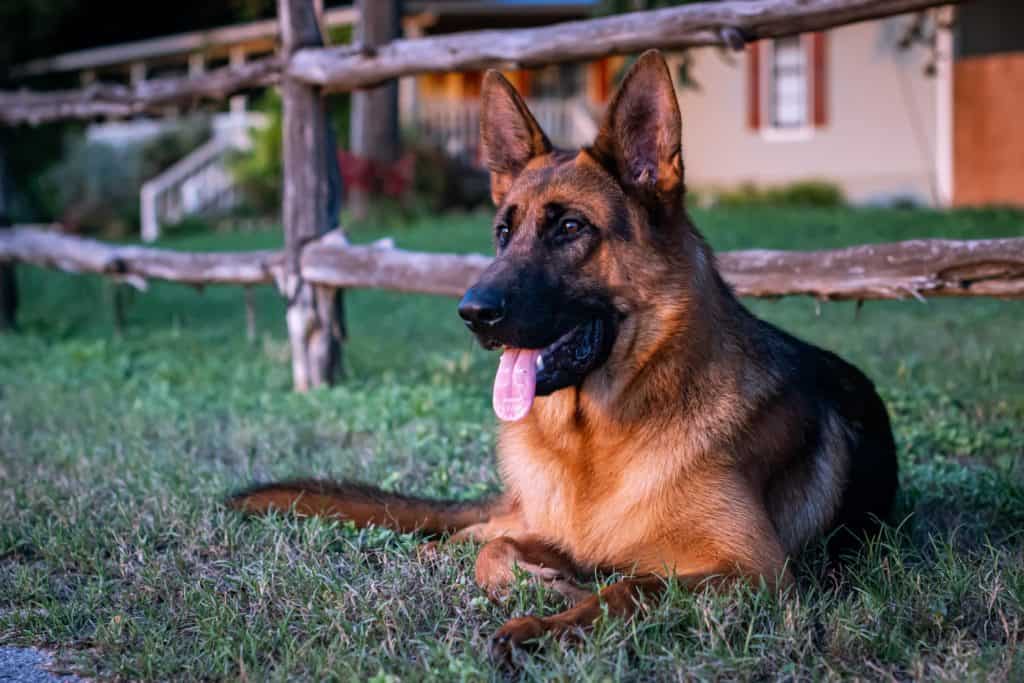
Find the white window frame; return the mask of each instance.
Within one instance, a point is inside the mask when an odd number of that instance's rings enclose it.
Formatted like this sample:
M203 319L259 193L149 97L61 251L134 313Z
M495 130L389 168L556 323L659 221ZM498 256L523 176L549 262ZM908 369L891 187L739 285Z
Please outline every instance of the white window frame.
M814 88L817 81L813 72L815 65L810 57L812 46L811 42L813 37L811 33L804 33L799 36L805 62L805 120L803 125L792 127L779 127L775 125L774 108L775 85L774 81L776 44L775 40L767 40L761 44L768 48L762 50L760 74L760 119L762 123L759 130L762 139L771 142L794 142L810 140L814 137L815 131L812 108L815 100Z

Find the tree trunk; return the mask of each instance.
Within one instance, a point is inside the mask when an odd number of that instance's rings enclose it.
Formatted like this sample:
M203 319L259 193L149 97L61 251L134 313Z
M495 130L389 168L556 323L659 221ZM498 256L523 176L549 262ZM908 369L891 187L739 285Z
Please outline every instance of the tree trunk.
M340 184L334 139L331 133L324 100L318 90L285 76L282 80L284 181L283 196L283 219L285 234L285 256L283 273L279 285L287 300L287 323L291 348L294 387L298 391L332 383L340 363L343 324L340 320L340 292L332 288L312 286L301 278L301 251L306 244L337 226L338 194ZM322 41L312 0L277 0L282 46L286 58L301 47L322 46Z
M383 163L395 162L400 152L398 113L398 85L395 80L384 85L368 90L357 91L352 97L351 144L353 155ZM356 40L365 53L400 36L400 0L359 0L360 18ZM362 186L348 188L349 209L356 219L366 218L370 198Z

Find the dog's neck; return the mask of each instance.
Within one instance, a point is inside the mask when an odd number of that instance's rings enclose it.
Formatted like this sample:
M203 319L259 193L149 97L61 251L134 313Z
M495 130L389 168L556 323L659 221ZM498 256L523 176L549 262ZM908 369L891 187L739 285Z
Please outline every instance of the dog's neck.
M680 408L688 404L684 397L666 396L667 386L679 386L678 378L683 378L682 386L696 388L729 351L730 345L726 343L736 322L738 303L718 272L713 251L701 234L687 222L681 245L674 245L680 255L675 276L658 291L663 300L654 304L651 310L671 313L649 321L643 335L650 340L639 362L629 374L621 373L615 398L610 407L622 421L647 420L652 415L678 415Z

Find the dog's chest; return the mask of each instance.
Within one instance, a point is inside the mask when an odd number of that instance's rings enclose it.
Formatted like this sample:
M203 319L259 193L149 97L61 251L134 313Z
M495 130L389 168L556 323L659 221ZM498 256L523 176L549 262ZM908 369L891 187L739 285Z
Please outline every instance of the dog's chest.
M615 454L606 454L593 447L588 450L564 448L565 444L550 445L539 441L527 432L503 433L499 454L505 486L520 500L521 512L529 531L568 551L579 563L594 566L613 566L630 562L636 546L650 535L651 527L658 515L646 473L614 466Z

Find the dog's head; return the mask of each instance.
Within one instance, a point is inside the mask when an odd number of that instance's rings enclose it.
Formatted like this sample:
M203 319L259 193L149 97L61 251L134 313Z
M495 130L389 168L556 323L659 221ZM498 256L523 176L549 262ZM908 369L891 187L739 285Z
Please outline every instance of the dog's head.
M668 277L685 228L683 168L680 150L681 118L668 67L659 53L650 50L638 59L613 97L593 145L573 153L554 149L516 90L496 70L487 73L482 92L481 152L490 174L492 197L497 209L493 229L497 257L460 301L458 314L486 348L506 348L495 388L495 406L500 417L516 420L528 411L534 394L545 395L581 383L641 331L630 318L643 309L658 277Z

